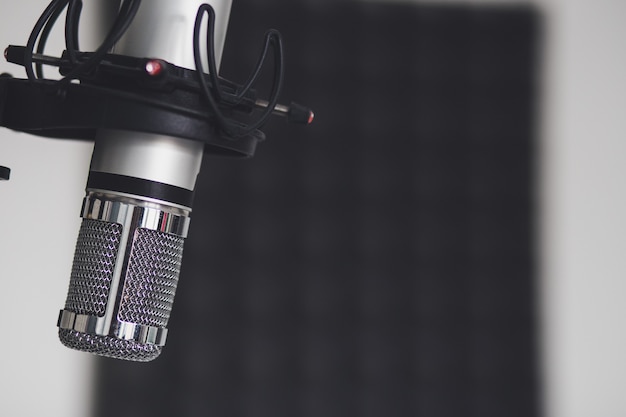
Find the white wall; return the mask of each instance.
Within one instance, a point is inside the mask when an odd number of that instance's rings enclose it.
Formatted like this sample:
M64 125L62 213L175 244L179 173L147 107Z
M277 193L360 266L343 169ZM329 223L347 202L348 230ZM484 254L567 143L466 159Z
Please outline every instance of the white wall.
M0 183L0 277L2 288L0 295L1 336L0 340L0 416L87 417L91 393L90 382L92 359L89 355L71 351L58 342L56 323L59 310L64 306L74 248L80 221L79 214L92 146L88 143L43 139L24 134L18 134L2 128L0 132L0 164L12 168L12 180ZM8 44L24 45L32 27L47 4L47 0L10 1L0 0L0 51ZM0 72L9 72L21 78L25 77L23 68L7 63L0 58ZM55 36L51 42L52 50L58 52L61 48L60 36Z
M626 304L623 300L626 292L626 47L625 2L621 0L553 0L545 4L548 18L546 96L542 173L543 245L543 295L545 366L549 417L626 416Z

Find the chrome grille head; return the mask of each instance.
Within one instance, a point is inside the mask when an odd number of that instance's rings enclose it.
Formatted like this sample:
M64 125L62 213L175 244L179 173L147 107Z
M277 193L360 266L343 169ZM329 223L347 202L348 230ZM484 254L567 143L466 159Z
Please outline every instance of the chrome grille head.
M174 300L182 260L184 239L180 237L146 229L138 229L135 234L132 252L130 258L118 317L121 321L155 327L167 327Z
M121 225L97 220L83 219L80 229L76 247L65 309L80 314L89 314L101 317L105 314L106 306L113 277L113 272L119 247L122 230Z
M83 205L83 221L79 234L65 308L60 312L58 323L60 340L66 347L112 358L144 362L153 360L159 356L167 338L167 326L172 309L181 267L184 242L189 226L189 212L178 208L149 204L129 198L95 194L88 194Z

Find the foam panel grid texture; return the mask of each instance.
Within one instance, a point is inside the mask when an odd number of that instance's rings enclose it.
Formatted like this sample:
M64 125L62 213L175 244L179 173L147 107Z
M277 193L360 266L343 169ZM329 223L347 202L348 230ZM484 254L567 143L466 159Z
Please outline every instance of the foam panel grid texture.
M308 129L274 120L264 129L268 137L252 160L205 158L196 193L196 201L166 348L156 362L142 365L99 358L95 415L103 416L371 417L419 416L428 417L530 417L539 415L533 243L536 84L539 14L529 7L383 5L339 2L235 1L221 75L243 83L256 59L265 29L275 26L285 37L287 72L284 98L312 106L318 118Z

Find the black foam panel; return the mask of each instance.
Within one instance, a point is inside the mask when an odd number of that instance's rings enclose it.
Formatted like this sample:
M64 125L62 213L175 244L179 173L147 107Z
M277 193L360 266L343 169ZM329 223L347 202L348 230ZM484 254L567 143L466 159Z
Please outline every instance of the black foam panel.
M160 359L147 365L99 359L96 416L379 417L411 416L434 417L530 417L538 415L534 246L534 125L539 17L531 7L500 7L385 5L338 2L280 2L235 0L221 75L243 82L256 60L265 28L276 27L285 36L286 60L285 99L312 106L318 117L311 127L292 126L277 118L266 127L267 138L253 160L205 158L198 183L191 230L186 246L180 284L170 323L169 341Z

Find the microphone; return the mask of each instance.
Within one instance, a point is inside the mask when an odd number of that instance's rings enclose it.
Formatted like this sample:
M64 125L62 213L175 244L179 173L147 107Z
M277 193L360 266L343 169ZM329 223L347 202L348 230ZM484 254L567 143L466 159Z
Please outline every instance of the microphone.
M0 77L0 124L11 129L47 137L95 141L86 190L80 215L82 220L77 241L65 305L58 318L59 339L67 347L112 358L144 362L157 359L167 339L167 328L179 279L185 239L189 231L195 185L204 153L226 156L251 157L265 136L260 130L272 115L284 116L291 123L310 124L315 116L309 108L295 103L287 106L278 103L284 72L282 37L276 30L268 30L259 60L248 80L241 85L217 76L232 0L124 0L120 3L102 0L100 6L117 8L117 16L102 44L93 53L79 50L78 25L82 8L82 0L52 0L37 22L25 46L10 46L4 51L7 61L26 67L27 79ZM66 8L65 37L66 49L58 59L44 54L46 40L57 19ZM262 68L271 54L273 58L274 74L270 96L266 99L257 96L256 86ZM43 78L43 65L58 67L63 79L53 80Z
M60 341L67 347L108 357L136 361L149 361L159 357L166 340L168 323L178 283L185 239L189 229L194 187L202 160L204 143L167 135L126 130L98 129L81 215L82 221L77 241L67 298L58 320ZM191 43L197 11L204 0L148 0L137 11L132 24L115 46L116 54L136 57L155 56L169 63L192 70L196 67ZM211 3L215 16L216 60L221 57L231 5L231 1L218 0Z

